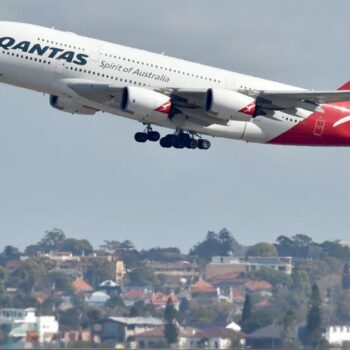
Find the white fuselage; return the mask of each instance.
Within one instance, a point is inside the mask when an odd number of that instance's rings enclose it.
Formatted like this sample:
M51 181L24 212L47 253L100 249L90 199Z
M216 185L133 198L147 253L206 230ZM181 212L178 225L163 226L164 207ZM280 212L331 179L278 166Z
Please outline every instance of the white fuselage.
M22 45L16 49L12 44L11 49L6 49L10 39L0 41L0 81L9 84L62 97L69 97L86 106L117 115L119 115L143 122L142 117L122 112L116 105L108 106L79 97L67 87L67 83L79 79L111 85L118 87L137 86L148 88L159 88L206 89L218 87L225 89L238 90L263 90L296 91L296 87L232 72L204 65L132 48L84 37L68 32L64 32L34 25L9 22L0 22L0 38L13 38L16 43L29 42L29 46ZM175 129L179 128L209 135L256 142L265 143L292 127L303 118L294 116L294 120L283 117L283 112L276 112L277 121L273 119L259 117L246 122L230 120L227 125L214 124L209 126L202 126L186 120L180 121L167 119L153 122L160 126ZM38 55L38 50L30 52L35 44L49 47L43 55ZM71 60L75 60L78 64L72 64ZM57 58L64 55L61 59Z

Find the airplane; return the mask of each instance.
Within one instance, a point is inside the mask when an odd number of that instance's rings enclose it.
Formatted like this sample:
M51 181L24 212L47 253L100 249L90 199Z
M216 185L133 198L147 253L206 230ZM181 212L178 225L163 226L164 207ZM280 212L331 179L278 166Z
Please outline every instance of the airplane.
M133 136L138 143L157 142L164 148L208 150L212 143L202 135L266 144L306 146L350 146L350 81L336 91L314 91L166 56L85 37L72 33L30 24L1 21L0 26L0 82L50 95L50 105L63 112L91 116L99 112L104 112L138 121L145 126ZM154 126L172 129L172 132L162 137L158 131L154 130Z

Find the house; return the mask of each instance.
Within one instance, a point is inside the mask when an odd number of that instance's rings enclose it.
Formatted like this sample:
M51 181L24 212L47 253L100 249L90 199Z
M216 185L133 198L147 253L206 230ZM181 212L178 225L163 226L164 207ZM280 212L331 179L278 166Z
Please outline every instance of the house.
M175 295L170 295L159 292L152 294L150 298L150 303L157 309L165 309L167 303L170 297L176 310L178 310L180 302L179 301Z
M128 340L133 339L135 336L163 325L163 321L159 319L150 317L110 317L103 321L101 326L100 337L102 342L106 342L113 346L119 342L124 342Z
M206 266L205 271L205 278L209 280L210 279L216 276L220 276L226 274L239 274L243 272L248 272L248 267L247 262L237 257L228 256L220 257L213 257L210 263Z
M131 306L140 301L147 303L149 302L149 298L151 294L150 290L146 288L133 288L129 289L124 289L121 296L126 306Z
M87 303L89 304L97 307L105 305L105 304L110 298L110 297L107 293L99 291L92 293L90 297L87 299Z
M208 295L213 296L217 296L218 294L217 287L216 289L213 285L206 281L201 278L199 278L196 282L192 284L190 288L192 296L201 295L205 294Z
M223 328L200 329L190 328L184 328L180 327L179 331L178 340L176 347L178 349L196 349L200 348L221 349L228 349L232 348L231 339L232 335L236 333L232 332L234 331ZM136 346L138 348L150 348L161 347L166 348L167 344L164 335L164 327L160 326L148 331L139 334L135 336Z
M98 291L103 291L108 294L111 295L119 295L121 292L121 287L115 282L111 280L105 280L107 281L103 281L97 288Z
M230 298L232 302L239 305L243 305L244 303L246 294L244 290L240 288L236 288L232 287L231 289L230 287Z
M77 278L72 284L74 289L77 294L89 294L93 292L93 287L87 282L81 278Z
M266 290L271 290L272 288L271 282L270 284L269 282L262 280L248 280L248 281L244 283L245 288L250 292Z
M332 325L326 326L324 334L324 336L328 343L332 346L338 347L338 346L342 347L345 343L350 343L350 324L344 324L342 325Z
M246 343L248 347L256 348L269 349L280 348L282 345L283 327L278 325L270 325L259 329L251 333L246 336Z
M255 271L259 270L263 268L267 268L275 270L284 273L288 275L291 275L293 267L292 258L293 257L249 257L245 260L247 260L248 266L248 271Z
M21 348L28 347L28 343L37 343L41 345L52 343L57 334L59 329L59 325L54 316L36 316L36 310L32 308L22 309L7 308L0 310L0 327L4 333L1 345L5 347L17 347Z

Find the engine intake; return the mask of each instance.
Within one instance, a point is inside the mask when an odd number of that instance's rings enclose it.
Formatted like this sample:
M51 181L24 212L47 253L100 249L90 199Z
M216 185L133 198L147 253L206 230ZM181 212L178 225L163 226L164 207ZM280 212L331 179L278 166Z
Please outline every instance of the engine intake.
M124 87L120 103L120 109L123 111L131 114L135 114L145 119L149 119L152 121L167 118L171 110L172 103L170 97L152 90L150 90L143 88L131 86L132 87Z
M50 98L50 105L54 108L67 113L85 115L94 115L97 111L98 110L79 104L78 104L74 101L68 98L62 98L57 96L51 95Z
M256 109L256 102L254 98L245 95L235 91L215 88L208 90L205 100L205 107L204 105L205 112L214 117L225 120L249 121L254 114Z

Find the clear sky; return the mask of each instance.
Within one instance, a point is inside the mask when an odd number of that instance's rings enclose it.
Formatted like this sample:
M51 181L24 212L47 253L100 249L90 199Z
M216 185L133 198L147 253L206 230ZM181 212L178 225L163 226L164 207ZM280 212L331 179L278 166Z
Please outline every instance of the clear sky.
M214 139L210 151L165 150L154 144L136 145L132 135L141 129L141 124L111 115L101 114L94 118L73 116L51 109L47 96L0 84L0 248L8 243L22 247L37 242L49 228L61 227L68 236L89 239L96 247L105 239L132 240L139 249L157 246L178 246L185 250L203 238L207 231L228 228L241 243L248 244L260 241L274 241L278 235L308 234L318 241L338 238L349 241L350 167L350 149L304 148L248 144L238 141ZM254 0L235 1L231 0L123 0L0 0L0 20L18 21L54 27L89 36L174 56L312 89L333 90L350 79L349 19L350 4L348 0L327 1L317 0L300 1Z

